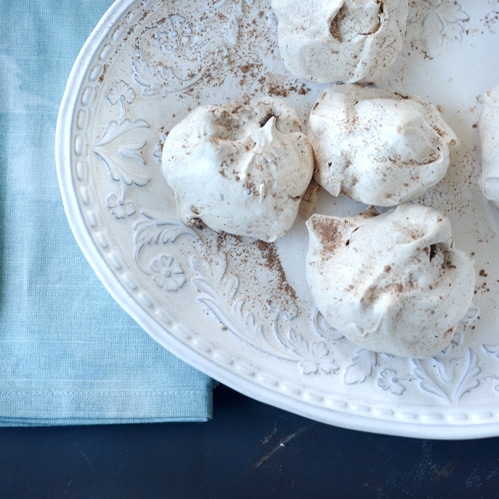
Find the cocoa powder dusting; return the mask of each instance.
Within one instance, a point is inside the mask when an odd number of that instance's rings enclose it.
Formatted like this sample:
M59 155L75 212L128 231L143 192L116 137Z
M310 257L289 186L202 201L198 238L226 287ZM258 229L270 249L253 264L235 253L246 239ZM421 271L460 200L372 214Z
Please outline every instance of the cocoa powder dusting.
M256 246L260 251L263 258L268 269L277 275L276 290L280 293L291 298L293 300L297 300L297 296L295 291L288 281L283 267L279 257L275 243L267 243L263 241L257 241Z
M291 302L297 301L298 297L294 288L290 285L280 259L276 244L229 234L221 231L216 236L214 249L217 254L224 254L228 256L230 266L235 275L238 275L245 284L249 283L261 290L261 296L255 296L253 291L248 291L248 298L261 300L263 296L268 296L267 303L273 307L282 308L287 308ZM261 281L261 275L255 270L259 267L265 269L265 282Z
M310 220L313 232L317 234L322 243L325 254L330 254L335 251L341 238L341 232L338 227L339 221L327 220L314 218Z

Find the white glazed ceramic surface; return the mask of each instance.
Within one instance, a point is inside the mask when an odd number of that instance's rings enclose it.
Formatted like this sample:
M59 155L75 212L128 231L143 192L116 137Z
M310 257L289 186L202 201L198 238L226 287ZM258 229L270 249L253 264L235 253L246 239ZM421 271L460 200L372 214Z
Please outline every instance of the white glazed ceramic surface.
M72 229L85 255L113 297L154 338L173 353L214 378L254 398L319 421L353 429L415 437L459 439L499 435L499 267L497 263L499 212L485 201L479 192L480 159L477 124L484 92L499 83L497 1L411 0L406 46L384 86L401 92L417 94L437 105L462 142L452 153L452 166L444 180L418 201L445 211L453 223L456 245L475 258L477 281L474 304L459 327L450 347L429 360L406 359L363 350L328 327L314 306L305 281L305 256L308 240L304 219L299 217L290 233L273 245L257 244L214 233L209 228L184 226L176 218L172 193L160 173L161 150L167 132L199 104L233 102L269 94L281 97L296 108L303 122L323 86L301 82L288 75L279 59L275 19L268 0L140 1L120 0L111 7L82 50L70 78L59 116L56 151L62 194ZM341 215L356 214L365 208L341 197L336 200L323 191L313 211Z

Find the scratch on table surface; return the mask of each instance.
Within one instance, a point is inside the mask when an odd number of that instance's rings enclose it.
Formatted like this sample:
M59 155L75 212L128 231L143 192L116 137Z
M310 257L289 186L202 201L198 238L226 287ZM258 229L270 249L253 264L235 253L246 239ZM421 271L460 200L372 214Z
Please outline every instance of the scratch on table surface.
M72 479L70 479L67 484L66 487L65 492L64 490L64 495L69 495L70 493L70 491L69 490L72 483Z
M365 487L373 490L379 494L383 494L385 491L384 485L372 482L364 482L364 485Z
M266 454L256 463L255 468L257 468L264 464L273 456L278 452L285 448L288 443L295 438L313 426L313 424L311 425L305 426L299 429L295 432L279 440L273 448ZM264 444L268 443L271 439L277 432L276 426L273 431L266 437L264 439L262 443Z
M77 446L73 443L73 447L83 456L89 467L93 472L94 470L94 469L92 465L92 462L82 450Z
M270 441L277 433L277 426L274 426L273 430L267 435L266 435L262 441L262 444L266 444L270 442Z

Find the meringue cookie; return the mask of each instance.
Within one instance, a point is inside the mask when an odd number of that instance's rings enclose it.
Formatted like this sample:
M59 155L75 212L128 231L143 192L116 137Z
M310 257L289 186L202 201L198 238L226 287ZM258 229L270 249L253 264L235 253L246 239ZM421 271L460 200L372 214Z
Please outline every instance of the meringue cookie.
M174 191L177 213L181 221L187 224L193 224L201 220L212 229L242 236L248 236L268 242L272 242L283 236L291 227L297 215L301 198L308 186L313 172L313 152L294 109L276 98L263 98L246 105L208 105L197 108L170 131L165 142L162 155L162 170L165 178Z
M499 85L484 94L484 105L479 122L479 131L481 147L482 163L482 172L480 180L480 186L484 196L499 208Z
M316 305L328 323L364 349L409 357L425 358L436 354L449 344L458 323L468 311L474 295L475 275L473 263L465 253L454 248L450 221L437 210L419 205L403 204L381 216L371 212L347 219L315 214L307 221L310 239L307 257L307 280Z
M386 78L393 63L404 46L408 9L408 0L272 0L272 6L278 21L278 43L281 57L287 69L298 78L319 83L352 82L379 83Z
M357 85L341 85L330 87L324 91L314 105L309 118L308 135L315 154L315 180L335 197L342 193L356 201L370 205L389 207L414 199L439 182L446 174L450 161L449 150L459 143L455 134L443 120L435 107L416 96L406 96L382 89L365 87Z

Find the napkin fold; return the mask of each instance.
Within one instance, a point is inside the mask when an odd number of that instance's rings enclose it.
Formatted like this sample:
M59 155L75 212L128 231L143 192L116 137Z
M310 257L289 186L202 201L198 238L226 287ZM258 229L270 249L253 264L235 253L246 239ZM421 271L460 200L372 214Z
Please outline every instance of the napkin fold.
M0 161L2 177L0 181L0 426L179 421L205 421L211 417L213 383L209 378L176 358L153 341L111 298L84 258L71 233L64 211L58 186L54 155L54 138L58 109L71 68L81 47L96 24L111 4L111 0L16 0L0 0Z

